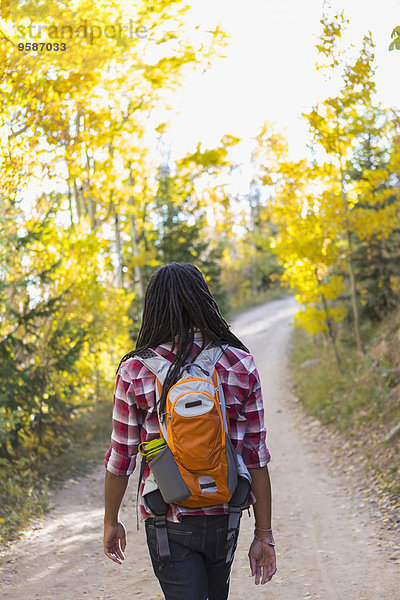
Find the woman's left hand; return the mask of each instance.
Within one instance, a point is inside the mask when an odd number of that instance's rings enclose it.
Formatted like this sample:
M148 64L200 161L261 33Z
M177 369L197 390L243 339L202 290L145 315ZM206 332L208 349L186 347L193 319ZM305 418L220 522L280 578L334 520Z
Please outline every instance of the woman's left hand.
M250 547L248 556L249 556L251 572L252 576L255 576L255 584L264 584L270 580L276 571L276 561L275 548L267 543L254 539Z

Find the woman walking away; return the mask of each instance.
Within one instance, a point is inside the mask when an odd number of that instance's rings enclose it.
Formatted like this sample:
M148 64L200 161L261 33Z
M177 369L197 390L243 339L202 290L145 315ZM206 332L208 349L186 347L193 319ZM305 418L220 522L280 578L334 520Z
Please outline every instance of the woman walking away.
M259 376L253 357L245 346L229 329L200 271L193 265L173 262L158 269L153 275L146 290L142 322L135 349L124 356L117 370L113 409L113 428L110 447L106 455L104 538L104 552L112 561L121 564L124 559L127 532L118 515L129 477L135 470L138 452L143 454L140 470L140 513L144 521L149 551L154 571L167 600L224 600L228 598L231 568L236 547L242 509L254 504L254 537L249 550L250 569L256 584L269 582L277 569L271 523L271 490L267 464L270 458L265 439L263 402Z

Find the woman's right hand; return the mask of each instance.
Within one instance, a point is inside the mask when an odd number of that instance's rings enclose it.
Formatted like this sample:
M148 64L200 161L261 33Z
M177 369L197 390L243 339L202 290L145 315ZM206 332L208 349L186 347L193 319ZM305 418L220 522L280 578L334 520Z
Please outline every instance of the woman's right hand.
M113 523L104 523L104 552L107 557L118 564L121 564L125 557L124 553L126 546L126 529L122 522L117 522Z

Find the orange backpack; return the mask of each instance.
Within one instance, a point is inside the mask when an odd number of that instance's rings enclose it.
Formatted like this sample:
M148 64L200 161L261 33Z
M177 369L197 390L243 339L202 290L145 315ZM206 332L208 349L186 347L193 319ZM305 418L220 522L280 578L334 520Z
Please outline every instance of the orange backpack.
M179 379L170 389L167 395L164 415L158 414L161 433L174 459L187 490L184 499L173 499L180 505L192 508L210 506L229 502L237 486L239 473L245 465L238 465L242 460L233 447L229 435L229 429L224 396L221 383L215 365L223 351L219 346L215 347L208 345L192 363L184 365ZM136 357L151 371L156 375L156 400L158 406L167 372L171 364L169 360L148 349ZM163 497L168 502L161 485L155 476ZM149 468L152 472L152 461Z

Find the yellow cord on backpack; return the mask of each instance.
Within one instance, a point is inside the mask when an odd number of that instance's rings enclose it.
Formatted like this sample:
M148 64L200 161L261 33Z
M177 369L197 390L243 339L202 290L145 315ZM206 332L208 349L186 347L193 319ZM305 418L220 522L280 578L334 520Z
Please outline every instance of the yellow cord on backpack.
M158 456L161 451L166 446L166 442L164 438L155 439L147 442L140 442L138 449L141 454L146 457L147 461L151 461L153 459Z

